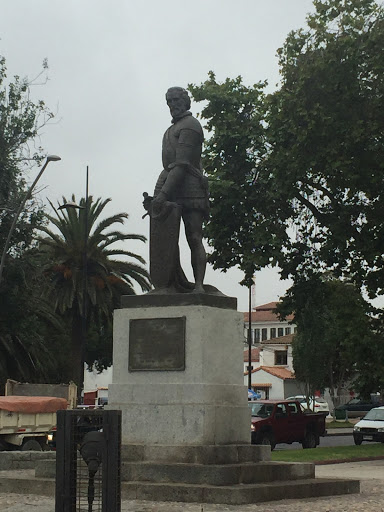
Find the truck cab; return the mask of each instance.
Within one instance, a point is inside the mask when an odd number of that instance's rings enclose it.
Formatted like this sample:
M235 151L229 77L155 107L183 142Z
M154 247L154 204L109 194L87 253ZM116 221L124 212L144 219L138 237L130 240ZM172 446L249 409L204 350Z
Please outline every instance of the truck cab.
M255 402L249 402L249 406L251 410L251 440L252 444L270 444L272 451L277 443L287 443L300 442L304 448L314 448L320 443L320 436L325 435L325 414L303 412L302 408L299 402L294 400L290 401L286 400L259 400Z

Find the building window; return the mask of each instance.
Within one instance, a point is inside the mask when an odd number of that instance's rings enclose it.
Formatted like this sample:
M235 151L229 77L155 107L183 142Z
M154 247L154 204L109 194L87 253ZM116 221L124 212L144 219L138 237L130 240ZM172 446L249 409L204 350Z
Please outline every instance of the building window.
M254 337L255 343L260 343L260 330L261 329L257 328L254 331Z
M275 351L275 365L287 365L287 351L285 350L283 351Z
M291 334L291 327L286 327L285 330L285 335L287 335Z
M284 329L282 328L278 328L278 337L280 337L284 335Z
M267 339L267 328L263 328L262 331L262 341L268 340Z
M276 328L271 328L270 331L270 337L271 339L276 338Z

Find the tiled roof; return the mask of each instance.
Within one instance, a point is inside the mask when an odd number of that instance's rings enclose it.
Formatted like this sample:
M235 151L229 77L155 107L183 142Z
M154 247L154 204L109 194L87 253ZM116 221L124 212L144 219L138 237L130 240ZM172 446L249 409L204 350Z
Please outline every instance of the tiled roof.
M251 312L251 322L276 322L280 321L275 311L278 302L270 302L270 303L255 307L253 312ZM248 323L249 312L244 312L244 322ZM293 314L286 316L286 321L290 322L294 318Z
M282 336L276 338L268 339L270 340L261 341L262 346L263 345L287 345L292 343L293 338L294 334L290 334Z
M271 310L276 309L278 302L271 302L266 304L257 306L253 308L254 310L258 311L267 310Z
M256 348L252 348L251 351L251 361L254 362L259 362L260 347ZM248 348L247 348L245 349L244 350L244 362L248 362L249 360L249 355Z
M274 376L284 380L291 379L295 379L295 376L293 372L284 367L274 366L261 366L252 371L252 373L262 370Z

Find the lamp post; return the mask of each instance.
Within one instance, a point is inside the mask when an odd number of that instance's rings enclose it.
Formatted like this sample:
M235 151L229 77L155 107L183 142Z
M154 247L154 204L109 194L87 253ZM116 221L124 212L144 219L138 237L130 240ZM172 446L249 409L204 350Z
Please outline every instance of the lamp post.
M45 162L37 176L27 191L15 215L10 229L3 249L0 265L0 284L1 284L6 255L9 247L9 245L19 217L27 201L30 197L35 186L39 180L48 165L50 161L57 161L61 160L61 157L54 155L48 155Z
M84 389L84 374L85 354L85 350L87 339L87 302L86 298L87 292L87 265L88 261L87 254L88 230L88 192L89 170L87 165L86 172L86 180L85 203L84 207L73 202L69 202L59 206L58 210L75 208L80 210L84 208L84 228L83 251L82 257L83 261L82 274L83 279L82 282L82 311L81 334L81 349L80 374L79 372L80 381L78 384L77 396L78 404L80 403L83 389Z
M251 332L252 320L251 316L252 310L252 285L250 282L249 286L249 290L248 313L248 389L251 390L252 364L252 339Z

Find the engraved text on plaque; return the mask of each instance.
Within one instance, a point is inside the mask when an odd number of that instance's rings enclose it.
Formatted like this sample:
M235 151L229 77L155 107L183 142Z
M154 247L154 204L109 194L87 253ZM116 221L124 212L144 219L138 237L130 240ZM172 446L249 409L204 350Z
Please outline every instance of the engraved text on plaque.
M128 365L129 371L181 371L185 370L185 334L186 316L175 318L161 318L135 319L130 321L129 334L129 361Z

